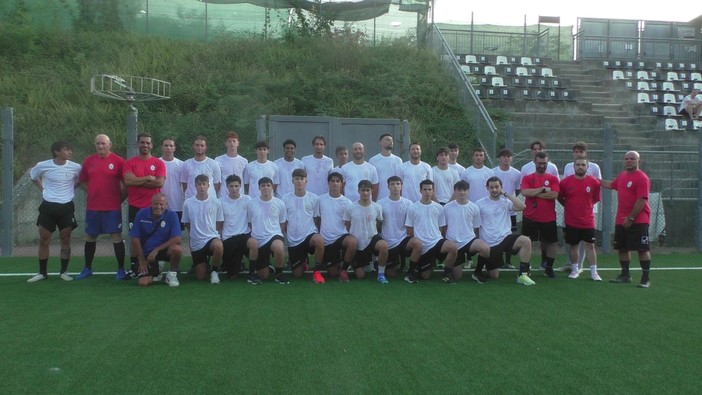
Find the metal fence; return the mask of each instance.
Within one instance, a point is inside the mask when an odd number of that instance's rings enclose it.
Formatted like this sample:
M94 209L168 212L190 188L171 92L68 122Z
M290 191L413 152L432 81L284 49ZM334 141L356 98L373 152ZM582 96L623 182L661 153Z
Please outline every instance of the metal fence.
M449 46L455 54L509 54L515 56L547 57L558 58L558 52L551 48L549 27L537 32L522 31L521 33L477 30L457 30L443 28L441 32Z

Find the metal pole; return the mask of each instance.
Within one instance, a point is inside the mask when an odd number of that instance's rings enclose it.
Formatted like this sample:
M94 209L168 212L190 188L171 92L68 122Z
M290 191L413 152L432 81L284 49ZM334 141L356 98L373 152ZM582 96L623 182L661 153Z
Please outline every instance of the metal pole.
M506 124L505 131L505 148L512 150L513 150L514 140L514 129L513 124L510 122Z
M137 134L138 114L138 110L134 107L132 102L129 107L130 113L127 117L127 157L130 158L136 156L138 152L137 149Z
M702 153L702 131L700 129L698 139L698 196L697 219L697 249L702 252L702 157L700 156Z
M208 42L208 4L209 3L205 2L205 42Z
M612 201L612 191L608 189L603 188L602 205L602 219L601 223L602 233L602 241L601 248L602 252L607 253L611 252L612 221L613 217L612 210L613 206ZM609 125L605 125L603 132L603 140L604 144L603 149L603 179L608 180L613 180L613 158L614 132Z
M149 0L146 0L146 11L145 9L146 15L145 13L146 21L146 33L148 36L149 32L149 11L150 13L149 4Z
M2 109L2 140L3 164L2 187L2 197L3 201L2 208L2 226L3 230L2 235L1 256L12 256L14 234L13 217L13 209L14 205L13 192L14 187L13 172L14 148L13 108L7 107Z

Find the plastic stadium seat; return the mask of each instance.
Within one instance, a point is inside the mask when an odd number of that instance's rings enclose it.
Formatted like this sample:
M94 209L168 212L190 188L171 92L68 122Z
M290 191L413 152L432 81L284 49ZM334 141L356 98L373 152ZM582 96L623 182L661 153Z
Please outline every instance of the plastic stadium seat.
M548 98L551 100L558 101L563 100L563 98L560 91L554 90L549 90L548 93Z
M678 80L683 81L688 80L690 79L689 74L691 74L684 71L680 71L679 73L678 71Z
M660 90L668 92L676 92L680 90L676 89L675 84L672 82L668 81L662 83L661 86Z
M552 88L551 81L550 79L542 78L541 78L537 81L539 81L539 87L543 89L547 89Z
M676 119L670 119L670 118L665 120L665 130L680 130L680 128Z
M541 69L541 76L544 77L554 77L553 72L551 68L546 67Z
M501 88L500 89L500 94L502 99L511 100L515 99L514 98L512 89L507 87L503 87Z
M470 66L466 65L461 65L460 67L463 73L465 74L469 74L471 73L471 69Z
M674 70L681 71L685 70L686 66L686 64L684 63L675 63L674 66Z
M568 101L576 101L576 98L573 92L574 91L567 90L567 89L562 91L562 99Z
M641 81L637 82L637 90L642 91L650 91L651 89L648 82L644 81Z
M647 64L645 61L637 61L635 64L635 68L639 70L648 70L652 67L648 65Z
M547 66L547 62L545 62L549 59L541 58L538 57L533 59L535 65L540 66Z
M688 80L691 81L702 81L702 74L698 72L691 72L689 77Z
M513 77L511 80L511 85L515 87L527 87L526 81L523 78L519 77Z
M525 76L529 76L531 75L526 67L517 67L516 70L516 75L524 77Z
M495 66L487 65L489 66L485 66L483 70L485 75L496 75L498 74L496 70Z
M492 83L491 77L489 76L481 76L479 79L479 85L484 86L490 86Z
M489 59L487 56L481 55L478 59L479 63L484 64L491 64L490 60Z
M509 64L506 56L497 56L496 59L496 65L505 65Z
M502 77L496 76L497 77L492 77L491 81L491 85L497 87L504 87L505 85L504 81Z
M552 78L552 87L556 89L564 89L566 88L565 84L563 80L558 78L554 78L553 80Z
M666 73L666 81L679 81L679 77L677 72L671 71L670 71Z
M663 115L661 110L660 107L654 104L649 107L650 115L658 116L662 116Z
M625 73L621 70L613 70L612 73L612 79L615 80L623 80L625 79L624 74Z
M484 70L482 65L476 64L471 64L470 66L471 70L471 74L479 75L483 75L484 74Z
M475 87L475 91L477 95L480 99L487 99L486 88L482 87Z
M677 110L675 106L674 106L666 105L668 106L664 106L662 110L662 114L665 116L671 116L675 117L680 116L677 112Z
M488 87L490 88L487 88L487 94L490 99L500 99L501 97L501 93L499 88L492 87Z
M611 62L608 60L604 60L602 63L603 68L609 69L610 68L614 68L613 62Z
M538 100L549 100L548 94L547 90L538 90L535 95Z
M695 89L702 90L702 82L697 82L693 84L693 89Z
M643 80L647 81L651 80L647 71L643 70L639 70L636 74L636 79L639 80Z
M479 63L476 56L474 55L466 55L465 58L465 63L468 64L477 64Z
M637 94L637 103L651 103L650 99L649 94L644 92L641 92Z
M672 103L677 104L678 102L676 98L675 94L669 93L667 93L663 95L663 102L666 103Z
M521 57L520 60L520 64L524 66L532 66L535 64L531 61L533 60L529 57Z
M514 67L501 65L502 70L501 74L508 76L515 76L517 75Z
M517 97L518 98L520 99L533 100L535 99L535 93L532 89L526 88L521 88L516 91Z
M697 64L695 63L688 63L686 66L686 70L689 71L693 72L698 70Z

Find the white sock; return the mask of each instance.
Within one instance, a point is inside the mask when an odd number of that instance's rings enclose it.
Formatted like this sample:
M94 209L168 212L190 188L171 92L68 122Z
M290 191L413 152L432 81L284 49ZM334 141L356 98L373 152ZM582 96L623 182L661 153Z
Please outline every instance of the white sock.
M596 264L594 265L590 265L590 269L592 275L597 274L597 266Z
M384 274L385 272L385 266L380 266L379 264L378 269L378 275Z

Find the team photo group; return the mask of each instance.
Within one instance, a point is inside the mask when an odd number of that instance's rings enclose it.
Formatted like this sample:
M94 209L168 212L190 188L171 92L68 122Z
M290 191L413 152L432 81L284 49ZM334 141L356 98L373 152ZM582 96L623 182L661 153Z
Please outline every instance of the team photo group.
M110 235L117 265L116 280L135 280L143 287L159 281L177 288L184 252L181 236L186 229L192 266L185 270L197 279L219 285L221 276L231 279L244 275L249 284L258 285L271 278L277 284L289 284L289 276L299 280L310 270L314 283L325 283L329 279L345 282L373 275L380 285L396 279L412 284L429 279L435 271L445 284L459 283L466 268L471 280L481 284L498 279L502 268L516 273L517 284L535 285L531 268L533 244L541 249L540 267L546 280L555 278L558 270L569 272L569 279L578 279L588 264L590 281L602 282L597 267L595 220L603 187L617 192L614 247L619 252L620 274L608 282L630 283L631 252L636 252L642 270L638 288L649 288L651 259L648 241L650 217L648 176L639 169L640 155L632 150L623 155L623 171L612 180L602 180L599 165L588 161L586 142L574 143L573 158L560 175L557 166L549 161L544 141L531 143L532 160L519 169L512 167L513 152L503 148L496 154L500 165L489 169L483 148L472 149L470 167L459 165L460 146L452 143L435 151L435 167L422 160L421 144L410 143L408 162L393 154L393 137L389 134L379 135L379 153L367 160L363 143L335 147L335 160L326 155L327 143L322 135L312 138L312 154L296 159L296 142L290 139L283 142L284 156L271 162L267 141L255 142L255 159L250 161L238 154L240 139L235 131L224 134L225 153L213 159L208 156L208 138L198 135L192 142L192 158L183 161L175 157L176 141L172 138L161 139L161 158L151 155L155 142L147 132L137 135L137 155L126 160L113 153L109 135L95 136L95 152L80 164L72 160L72 146L61 140L51 145L52 159L40 162L30 170L31 179L43 194L37 221L39 273L26 281L33 283L47 279L51 236L58 229L60 245L60 279L67 281L91 278L98 236ZM78 186L86 191L84 266L76 277L68 274L72 231L77 228L74 200ZM563 205L563 265L555 267L558 243L557 204ZM124 243L121 206L127 199L129 250ZM522 212L521 230L517 226L517 212ZM124 267L128 249L130 268Z

